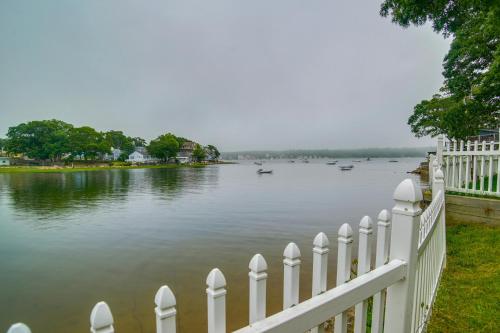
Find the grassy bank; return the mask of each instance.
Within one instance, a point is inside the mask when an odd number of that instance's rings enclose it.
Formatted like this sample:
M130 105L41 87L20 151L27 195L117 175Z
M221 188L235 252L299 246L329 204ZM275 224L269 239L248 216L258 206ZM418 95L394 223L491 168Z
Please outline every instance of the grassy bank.
M500 309L499 297L500 293L500 236L500 228L478 224L452 224L447 227L447 266L442 278L428 329L429 333L448 332L500 332L500 324L497 319Z
M40 166L18 167L0 167L0 173L53 173L70 172L93 171L112 170L135 169L164 169L187 168L201 168L211 164L197 163L193 163L191 164L176 164L154 165L125 166L124 165L102 166L77 166L73 167L69 166L63 167L48 167Z

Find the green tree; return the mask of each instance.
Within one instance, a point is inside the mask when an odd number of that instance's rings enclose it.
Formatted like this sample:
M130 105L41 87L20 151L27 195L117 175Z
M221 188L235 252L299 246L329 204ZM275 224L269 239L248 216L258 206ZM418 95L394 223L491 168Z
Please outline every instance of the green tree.
M195 161L200 162L206 159L206 153L202 146L198 144L196 144L195 148L193 151L192 156Z
M2 152L6 150L6 146L7 146L8 139L4 138L0 138L0 152Z
M477 134L480 128L489 127L498 127L500 122L500 2L491 0L447 0L431 1L409 0L385 0L381 7L381 16L391 16L392 21L404 27L411 25L422 25L428 21L432 22L435 31L453 38L449 51L444 60L444 74L445 81L440 93L429 100L424 100L415 106L413 115L409 118L408 122L417 137L444 133L451 138L460 139Z
M59 120L52 119L52 120L31 121L27 123L23 123L9 128L7 135L8 140L6 146L7 152L15 154L23 154L31 158L42 160L60 160L64 154L69 150L67 145L69 133L73 127L71 125Z
M146 140L142 138L138 137L131 138L133 142L135 147L145 147L147 144Z
M132 153L134 151L135 145L134 139L130 137L124 135L122 131L109 131L104 134L104 135L110 146L116 149L119 149L126 153L127 155Z
M85 127L73 128L71 129L68 140L69 149L73 157L78 156L83 156L85 160L90 159L92 160L97 158L99 154L109 153L111 145L108 140L105 139L105 135L88 126L83 126Z
M153 156L162 160L166 162L170 159L176 157L179 150L179 143L174 135L170 133L166 133L168 134L161 135L155 139L151 141L147 149L149 153Z
M212 159L216 160L220 157L220 153L218 149L213 145L207 145L206 148L207 155L209 155Z

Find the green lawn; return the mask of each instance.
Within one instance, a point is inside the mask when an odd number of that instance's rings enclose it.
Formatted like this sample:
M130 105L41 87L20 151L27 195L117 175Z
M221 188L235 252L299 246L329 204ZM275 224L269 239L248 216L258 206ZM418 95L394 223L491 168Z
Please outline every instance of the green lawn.
M500 332L500 323L498 319L500 315L500 228L477 224L456 224L447 226L447 266L444 272L433 309L432 315L427 332Z

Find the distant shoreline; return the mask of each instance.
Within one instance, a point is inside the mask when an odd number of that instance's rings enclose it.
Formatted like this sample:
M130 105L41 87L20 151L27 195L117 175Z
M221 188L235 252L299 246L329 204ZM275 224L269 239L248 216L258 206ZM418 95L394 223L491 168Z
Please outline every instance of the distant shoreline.
M212 165L229 164L236 164L232 162L221 161L216 163L202 163L180 164L145 165L115 166L88 166L82 167L60 166L12 166L0 167L0 174L5 173L66 173L71 172L92 171L115 170L142 169L166 169L189 168L201 168Z

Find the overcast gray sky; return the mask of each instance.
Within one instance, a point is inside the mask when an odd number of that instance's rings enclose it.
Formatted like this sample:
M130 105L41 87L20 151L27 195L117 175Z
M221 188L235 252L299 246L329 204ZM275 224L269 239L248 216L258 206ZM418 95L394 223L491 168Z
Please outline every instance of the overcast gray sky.
M428 145L435 141L430 139L414 139L406 123L414 105L422 99L430 97L442 85L442 61L450 43L427 27L403 29L378 15L381 0L274 0L87 0L83 1L31 0L1 0L0 5L0 136L4 135L9 127L28 120L57 118L78 126L88 125L100 130L123 130L129 135L150 139L168 131L206 144L211 143L225 150L308 148L343 148Z

